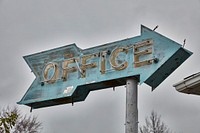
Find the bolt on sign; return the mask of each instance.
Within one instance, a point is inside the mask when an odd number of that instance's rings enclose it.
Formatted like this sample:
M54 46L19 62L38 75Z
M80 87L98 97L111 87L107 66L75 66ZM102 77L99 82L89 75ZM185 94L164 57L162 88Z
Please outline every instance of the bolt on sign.
M33 83L18 104L23 104L29 106L34 109L38 108L75 102L84 101L90 91L125 85L127 78L136 77L138 78L140 83L146 83L154 89L163 81L179 66L193 53L185 49L179 44L142 25L141 27L141 35L134 37L114 42L83 50L79 48L74 44L68 45L54 49L26 56L24 58L27 63L36 77Z

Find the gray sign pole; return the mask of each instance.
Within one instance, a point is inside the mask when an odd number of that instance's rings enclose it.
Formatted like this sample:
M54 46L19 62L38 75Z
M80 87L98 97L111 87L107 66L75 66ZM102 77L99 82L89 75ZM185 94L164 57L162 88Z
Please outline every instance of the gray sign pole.
M138 133L138 115L137 98L138 80L135 78L129 78L131 79L127 79L126 84L126 120L125 133Z

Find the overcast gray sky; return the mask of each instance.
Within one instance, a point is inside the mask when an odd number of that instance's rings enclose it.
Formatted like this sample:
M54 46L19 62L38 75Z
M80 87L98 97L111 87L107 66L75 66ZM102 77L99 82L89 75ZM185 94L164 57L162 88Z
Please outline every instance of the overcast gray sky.
M200 71L200 65L199 61L200 57L200 0L187 0L189 1L177 0L90 0L78 1L80 0L0 0L0 61L1 65L0 70L0 108L9 105L14 106L22 97L31 84L35 77L23 59L22 56L54 48L73 43L76 43L78 47L83 49L139 35L140 33L140 25L142 24L152 29L159 24L158 32L182 44L184 39L187 39L185 47L195 53L185 62L159 86L155 91L151 92L151 88L143 83L139 88L139 124L143 124L145 116L149 115L152 110L154 110L161 114L163 119L170 128L177 133L200 133L200 96L181 94L174 89L172 85L187 76ZM71 104L33 110L32 114L37 115L40 121L43 122L43 133L102 133L123 133L125 130L125 86L117 87L115 92L110 89L98 91L90 93L84 102L77 103L73 106L69 105ZM25 113L29 114L30 107L20 106L20 109Z

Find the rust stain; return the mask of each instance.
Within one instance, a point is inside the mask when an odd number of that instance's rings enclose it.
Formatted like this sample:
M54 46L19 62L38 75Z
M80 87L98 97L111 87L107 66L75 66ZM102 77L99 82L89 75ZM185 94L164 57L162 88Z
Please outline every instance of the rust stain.
M65 51L67 52L63 55L65 59L66 58L70 58L74 57L74 54L70 53L68 52L70 51Z

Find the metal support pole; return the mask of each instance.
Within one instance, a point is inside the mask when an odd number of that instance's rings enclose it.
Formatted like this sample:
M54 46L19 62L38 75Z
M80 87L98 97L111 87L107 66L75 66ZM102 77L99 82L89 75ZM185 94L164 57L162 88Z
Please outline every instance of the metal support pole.
M135 78L129 78L131 79L127 79L126 84L126 120L125 133L138 133L138 113L137 100L137 96L138 80Z

